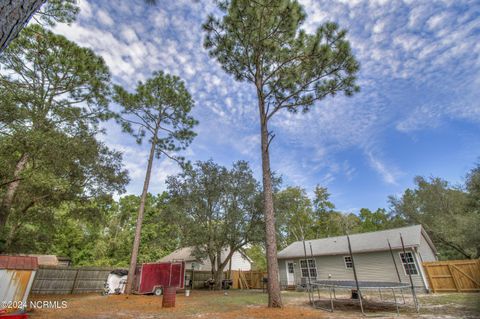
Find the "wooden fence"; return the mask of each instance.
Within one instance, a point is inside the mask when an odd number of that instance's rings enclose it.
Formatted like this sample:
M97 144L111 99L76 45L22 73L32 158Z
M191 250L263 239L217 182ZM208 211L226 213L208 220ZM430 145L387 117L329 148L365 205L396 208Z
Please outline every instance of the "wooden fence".
M37 271L32 287L31 293L36 294L68 294L83 293L100 292L104 289L104 284L109 274L114 269L110 268L76 267L65 267L41 266Z
M31 293L36 294L68 294L102 292L104 288L104 284L113 268L75 267L40 266L33 282ZM265 272L255 271L232 271L229 273L224 271L223 278L232 279L233 284L232 289L263 289L263 284L262 279L267 276ZM193 285L194 289L204 288L205 281L211 278L211 271L196 271L186 270L186 277L193 280Z
M257 271L250 271L232 270L230 273L226 272L223 273L223 279L232 279L232 289L263 289L263 284L262 279L267 276L265 272ZM186 277L193 281L193 285L194 289L205 288L204 284L207 280L211 278L212 276L210 271L194 271L192 277L192 270L186 270Z
M480 260L458 260L429 262L424 262L423 266L426 272L432 292L480 292Z
M237 289L263 289L263 278L267 276L267 272L257 271L234 271L232 270L230 279L231 278L233 282L232 288Z

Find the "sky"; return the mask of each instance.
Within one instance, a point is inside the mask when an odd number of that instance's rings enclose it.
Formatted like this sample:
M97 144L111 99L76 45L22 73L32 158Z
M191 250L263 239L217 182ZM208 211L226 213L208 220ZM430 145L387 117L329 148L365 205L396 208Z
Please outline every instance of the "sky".
M388 195L401 196L405 189L414 187L414 176L441 177L456 185L462 184L466 175L480 160L480 2L464 0L424 1L350 0L299 0L308 16L302 28L311 33L326 21L334 21L347 30L353 52L362 67L357 78L362 91L348 98L341 94L317 102L308 114L277 113L270 125L276 136L271 146L271 164L274 171L283 177L283 186L301 186L311 195L316 185L327 187L333 202L340 211L358 213L360 208L388 208ZM215 8L212 0L157 1L156 5L146 5L143 0L127 1L93 1L79 0L81 12L73 25L59 24L54 30L82 46L89 47L104 58L111 71L113 82L133 91L138 81L145 81L156 69L182 77L196 104L192 114L200 121L195 130L198 135L183 155L192 162L211 159L229 168L235 160L245 160L249 162L257 177L261 181L259 126L254 87L250 83L237 81L222 70L218 62L211 58L203 47L202 23ZM100 137L109 147L123 152L125 166L129 172L131 181L127 188L127 194L141 194L149 146L136 144L134 138L123 133L115 123L105 123L107 133ZM180 168L170 160L161 158L154 163L150 192L157 193L165 190L165 177L180 172Z

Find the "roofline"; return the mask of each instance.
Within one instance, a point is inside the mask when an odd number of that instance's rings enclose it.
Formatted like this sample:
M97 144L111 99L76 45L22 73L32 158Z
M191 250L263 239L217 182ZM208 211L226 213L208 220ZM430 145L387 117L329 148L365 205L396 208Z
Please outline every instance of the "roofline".
M421 227L421 237L422 235L425 239L427 243L437 256L438 254L438 252L427 232L425 231L422 225L420 225Z
M343 252L327 253L321 254L313 254L313 258L314 257L329 256L333 256L349 254L349 250L347 250ZM362 253L375 252L389 251L389 249L370 249L366 250L352 251L352 254ZM305 258L305 254L301 254L303 255L280 256L277 255L277 259L301 258ZM419 245L405 245L405 248L412 248L419 247ZM403 248L400 246L396 247L392 247L392 250L400 250ZM312 256L307 254L307 258Z
M238 252L246 259L251 263L253 263L253 260L248 256L243 248L241 248L235 252ZM232 256L233 258L233 255Z

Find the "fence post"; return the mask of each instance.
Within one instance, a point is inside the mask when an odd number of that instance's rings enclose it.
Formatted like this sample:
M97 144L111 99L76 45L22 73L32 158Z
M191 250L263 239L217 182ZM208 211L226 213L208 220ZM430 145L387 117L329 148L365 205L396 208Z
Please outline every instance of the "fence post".
M70 293L73 294L76 286L77 282L78 275L80 271L80 269L77 269L74 279L74 280L71 291Z

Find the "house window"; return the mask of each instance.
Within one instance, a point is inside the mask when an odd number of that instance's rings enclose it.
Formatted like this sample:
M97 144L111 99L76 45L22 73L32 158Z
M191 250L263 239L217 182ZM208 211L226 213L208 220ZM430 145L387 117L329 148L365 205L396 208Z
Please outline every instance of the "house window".
M344 256L344 260L345 266L347 269L352 269L353 267L353 262L351 256Z
M315 278L317 277L317 273L316 264L314 259L309 259L307 260L303 259L305 260L300 260L300 265L302 276L303 277L309 277L308 275L308 271L310 271L310 278ZM308 265L307 263L308 261Z
M418 275L418 272L412 252L407 252L404 254L405 253L400 253L400 257L402 261L403 266L405 271L405 274Z

